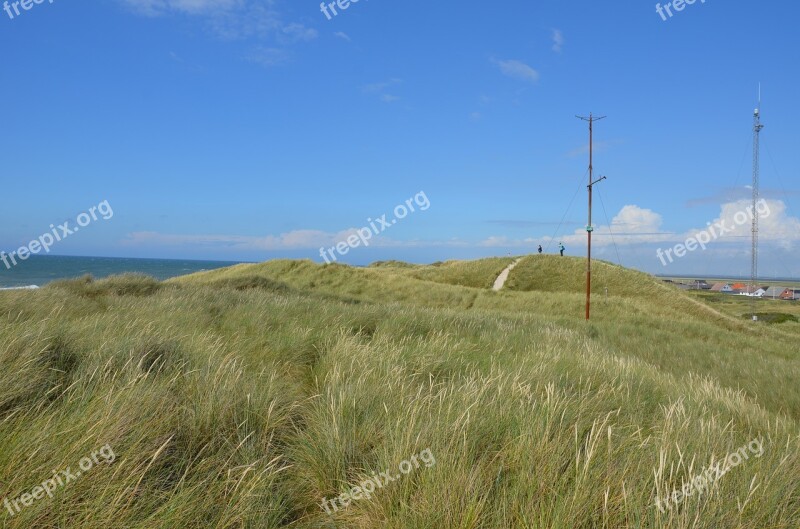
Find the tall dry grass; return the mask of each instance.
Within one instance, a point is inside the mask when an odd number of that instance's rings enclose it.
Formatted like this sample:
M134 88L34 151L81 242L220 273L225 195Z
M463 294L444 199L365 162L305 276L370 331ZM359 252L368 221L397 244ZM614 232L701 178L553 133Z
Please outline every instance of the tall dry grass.
M385 266L363 269L279 261L201 274L160 284L139 276L59 283L40 291L0 293L0 497L15 498L104 444L112 445L117 458L12 516L0 514L5 527L153 528L157 527L536 528L562 527L795 528L800 526L800 462L798 448L797 350L788 331L775 334L765 327L755 332L738 319L652 282L652 296L617 293L597 300L597 318L589 327L580 321L581 294L540 290L519 266L509 280L529 288L496 293L481 287L501 262L460 264L444 272L417 267ZM765 452L726 475L704 496L689 499L663 514L652 504L714 461L755 438L763 439ZM420 469L330 516L319 505L378 472L390 469L428 447L436 457L436 466ZM619 284L648 279L617 269Z

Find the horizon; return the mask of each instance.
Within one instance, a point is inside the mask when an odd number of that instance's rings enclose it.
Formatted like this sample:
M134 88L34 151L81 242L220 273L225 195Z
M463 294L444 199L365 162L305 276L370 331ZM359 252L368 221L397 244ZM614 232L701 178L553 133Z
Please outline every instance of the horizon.
M97 255L93 256L51 254L33 256L29 258L60 258L85 259L131 260L206 263L224 264L230 266L241 264L258 264L286 258L278 257L261 261L251 261L181 258L138 257L105 256ZM749 282L750 276L718 274L713 272L707 273L677 273L665 274L644 272L658 279L723 280L736 280ZM441 262L456 261L465 261L507 257L507 255L495 255L473 259L449 259L428 262L398 261L410 264L428 266ZM759 277L759 281L773 282L777 281L800 282L800 277L774 276L764 275ZM379 260L364 264L337 263L347 266L351 266L359 268L368 267L373 264L393 260ZM527 254L512 254L511 257L521 257L537 255L535 253ZM593 258L593 262L602 261L612 264L618 264L610 261ZM8 272L10 269L0 268L0 279L3 272ZM317 262L312 259L296 259L300 260L310 260L316 264L326 264ZM575 256L566 256L582 259L586 257ZM555 253L545 254L555 256ZM636 268L624 267L633 270Z

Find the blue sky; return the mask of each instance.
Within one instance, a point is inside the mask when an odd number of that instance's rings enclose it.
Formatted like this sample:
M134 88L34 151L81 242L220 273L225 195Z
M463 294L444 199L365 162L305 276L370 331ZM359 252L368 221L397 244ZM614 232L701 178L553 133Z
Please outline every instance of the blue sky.
M541 242L551 253L562 239L569 255L585 255L587 128L575 115L608 115L595 126L595 174L609 176L598 188L595 216L597 256L654 273L749 274L749 225L663 267L656 254L740 210L750 193L753 115L759 81L763 85L762 187L771 215L762 220L762 275L800 276L800 176L792 157L800 136L798 3L700 0L664 21L651 1L476 2L361 0L327 20L317 1L187 0L46 1L12 16L0 11L3 82L0 86L3 201L0 247L8 253L106 199L113 208L113 219L97 221L52 248L54 254L244 260L284 257L320 259L319 246L330 246L423 191L431 207L411 214L339 260L358 265L385 258L420 262L533 252Z

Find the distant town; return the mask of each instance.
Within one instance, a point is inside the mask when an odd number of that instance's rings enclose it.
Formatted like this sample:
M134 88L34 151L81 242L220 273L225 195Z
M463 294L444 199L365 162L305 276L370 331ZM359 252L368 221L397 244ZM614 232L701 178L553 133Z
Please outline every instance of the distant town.
M695 290L768 299L790 301L796 301L800 300L800 287L790 286L784 286L772 284L765 284L754 287L744 282L736 281L727 282L725 281L711 281L700 279L690 279L662 278L662 281L683 290Z

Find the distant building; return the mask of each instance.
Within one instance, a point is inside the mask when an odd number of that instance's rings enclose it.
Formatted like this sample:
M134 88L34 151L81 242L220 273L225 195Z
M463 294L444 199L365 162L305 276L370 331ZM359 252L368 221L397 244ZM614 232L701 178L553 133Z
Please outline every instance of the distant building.
M786 300L800 300L800 288L787 288L781 296L781 299Z
M734 283L731 287L734 293L740 293L744 292L747 288L747 285L744 283L738 282L740 283Z
M712 286L710 290L713 292L728 293L733 293L733 289L730 284L724 283L717 283Z
M759 298L763 297L766 293L766 289L763 287L755 287L747 286L742 290L736 293L743 295L754 297L759 297Z
M780 299L787 289L782 286L773 286L768 288L767 288L763 297L771 299Z
M703 280L695 280L695 281L691 283L691 288L694 290L709 290L713 287L707 281Z

